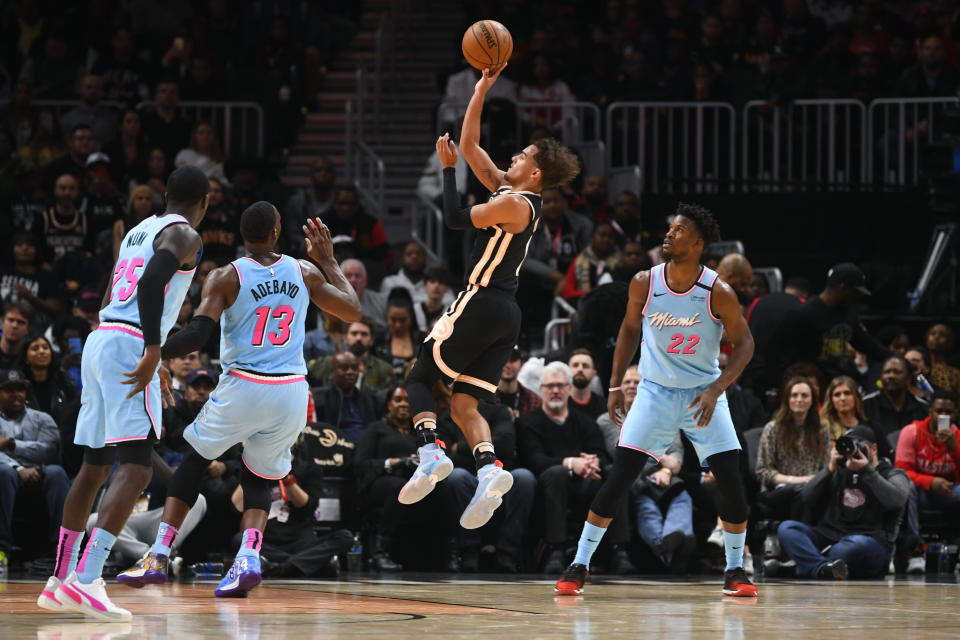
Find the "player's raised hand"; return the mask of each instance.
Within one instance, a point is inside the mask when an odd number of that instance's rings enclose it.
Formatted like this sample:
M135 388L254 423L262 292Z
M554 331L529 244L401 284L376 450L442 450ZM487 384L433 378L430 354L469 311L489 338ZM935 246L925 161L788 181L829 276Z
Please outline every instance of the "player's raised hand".
M712 385L695 397L688 408L697 408L692 419L698 429L706 427L709 423L712 417L718 399L722 391Z
M173 407L175 404L175 399L172 393L172 386L170 372L166 367L161 365L157 372L160 379L161 389L161 398L163 408Z
M332 259L334 256L332 238L328 227L318 218L312 218L307 220L307 224L302 226L303 231L305 235L306 249L306 254L316 262L320 262L326 259Z
M134 385L134 387L126 396L127 399L131 398L142 391L147 388L157 370L159 364L161 359L160 345L152 345L146 347L142 356L135 370L131 372L122 372L123 375L128 377L121 384Z
M624 397L621 390L617 389L609 391L608 402L608 410L609 416L613 422L618 428L622 427L623 421L626 415Z
M500 74L506 67L508 63L504 63L498 67L492 68L486 68L482 70L481 77L475 85L475 92L485 94L491 88L498 78Z
M441 163L444 168L450 168L455 167L458 161L458 152L455 143L450 138L449 133L445 133L444 135L439 137L436 143L436 151Z

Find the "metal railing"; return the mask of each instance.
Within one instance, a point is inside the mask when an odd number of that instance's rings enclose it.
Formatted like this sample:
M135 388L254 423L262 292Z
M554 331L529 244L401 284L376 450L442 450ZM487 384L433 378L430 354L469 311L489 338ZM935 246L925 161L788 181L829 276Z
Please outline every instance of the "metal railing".
M348 182L356 186L361 200L368 211L379 217L385 212L385 163L362 138L363 130L363 113L354 114L352 101L348 100L345 104L345 176Z
M767 108L767 102L759 100L747 102L742 110L741 173L744 190L779 190L786 186L792 189L825 189L868 184L868 154L866 107L861 101L849 99L825 100L795 100L784 107Z
M953 97L935 98L897 98L877 99L870 103L868 115L868 129L870 141L869 164L869 176L875 185L887 187L894 186L898 187L916 184L919 176L921 145L934 142L943 136L939 125L944 108L960 106L960 98Z
M408 204L408 214L410 218L411 226L410 232L412 239L421 244L426 252L429 263L446 262L444 239L445 225L442 212L433 201L421 196L419 196Z
M543 343L545 352L558 351L566 345L566 341L572 330L572 318L576 313L576 309L561 297L555 297L551 304L551 318L544 327L544 338Z
M212 101L184 101L179 103L178 109L190 120L194 122L205 120L212 123L220 135L225 153L255 153L262 157L264 149L264 112L259 104L252 102ZM79 100L32 100L29 106L33 109L50 110L59 119L68 112L82 104ZM98 105L114 109L119 113L125 105L114 101L100 101ZM142 101L135 106L137 110L153 107L156 103L152 101ZM9 100L2 100L0 104L0 109L9 106ZM70 132L62 132L66 135Z
M736 120L733 105L720 102L648 102L626 103L620 102L609 105L606 112L606 141L607 169L638 165L641 170L645 187L653 193L685 191L714 192L733 187L735 179L736 149Z

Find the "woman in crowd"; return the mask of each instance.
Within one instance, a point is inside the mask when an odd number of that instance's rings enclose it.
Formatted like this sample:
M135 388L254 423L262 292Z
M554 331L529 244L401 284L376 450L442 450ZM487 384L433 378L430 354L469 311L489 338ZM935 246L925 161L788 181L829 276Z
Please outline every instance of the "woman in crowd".
M415 359L418 347L425 337L416 327L414 323L414 313L410 296L408 291L398 287L391 291L388 298L386 316L388 332L380 341L375 349L378 353L379 357L392 364L396 374L400 376L407 365Z
M155 200L162 202L163 196L166 191L166 181L172 170L168 165L164 151L160 148L153 148L148 154L144 174L140 182L145 184L153 190Z
M225 180L224 171L224 164L226 157L222 150L218 136L212 124L205 121L200 121L193 127L188 148L183 149L176 155L174 163L177 168L186 165L197 166L209 177L218 179L222 184Z
M51 415L58 424L60 424L63 407L77 397L77 389L71 382L57 360L51 343L42 335L27 341L20 351L17 367L31 382L27 406Z
M417 446L405 383L401 382L394 386L387 396L385 419L368 424L358 442L355 457L355 465L361 514L364 526L372 535L372 553L368 561L376 571L398 571L404 568L394 557L397 534L413 521L419 524L418 531L441 531L446 545L442 570L457 571L459 567L456 533L456 507L450 483L438 483L435 489L424 500L412 505L401 505L398 500L399 493L418 465L416 456ZM423 520L434 520L433 526L428 526ZM431 557L420 553L417 557Z
M779 409L772 420L765 425L760 441L756 472L761 484L761 491L758 497L759 503L773 519L796 519L800 517L801 502L799 498L800 489L829 461L829 435L826 427L821 424L817 409L819 401L817 388L806 377L793 377L785 385Z
M581 297L597 286L600 276L620 264L620 251L616 244L616 236L610 223L599 223L594 229L591 244L570 263L567 271L563 297L568 300Z
M114 262L119 255L120 245L126 233L152 214L155 206L153 190L149 186L143 185L137 185L131 190L128 202L128 213L124 218L116 221L113 228L113 248Z
M867 423L863 408L862 397L855 381L847 376L838 376L831 381L825 392L823 405L820 411L820 420L822 425L828 429L830 440L835 440L852 427Z
M136 177L142 172L147 160L147 151L141 128L141 119L137 110L131 107L124 110L121 119L119 138L104 149L111 162L111 173L114 183L122 190L128 189L135 184Z
M947 324L939 323L930 327L925 334L926 347L929 351L931 362L930 381L933 386L950 390L960 395L960 370L947 364L947 358L952 352L954 340L953 330Z

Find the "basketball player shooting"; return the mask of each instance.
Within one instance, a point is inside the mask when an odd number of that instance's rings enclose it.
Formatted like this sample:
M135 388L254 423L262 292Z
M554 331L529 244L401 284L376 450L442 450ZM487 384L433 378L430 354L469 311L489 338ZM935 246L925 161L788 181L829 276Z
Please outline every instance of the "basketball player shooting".
M659 461L680 427L695 447L700 462L709 466L717 482L726 555L726 566L723 593L730 596L757 596L757 590L746 575L742 566L747 520L747 505L738 465L740 445L723 391L739 376L753 355L754 343L733 289L700 263L704 246L719 239L719 227L710 212L698 206L680 203L661 248L664 263L634 276L630 284L628 305L615 348L608 402L609 415L621 429L612 473L596 495L583 528L576 557L554 588L558 595L581 595L591 558L612 519L617 504L624 498L649 457ZM625 418L620 381L635 353L642 336L640 367L642 379L634 402ZM725 330L734 348L727 367L721 374L718 365L721 334Z
M489 202L461 210L454 175L459 152L447 133L436 141L436 149L443 168L443 214L448 227L460 230L475 227L478 231L467 273L466 287L437 322L420 350L419 356L408 377L407 386L419 448L419 467L398 495L400 503L411 504L421 500L454 469L435 435L437 414L431 389L438 378L453 386L450 414L464 434L476 460L478 484L475 495L460 518L460 525L470 530L486 524L514 482L496 458L489 426L478 411L478 400L494 400L501 371L516 343L520 331L521 313L515 297L519 272L540 217L542 188L565 184L579 172L577 156L553 139L542 139L513 156L508 171L499 170L479 144L481 114L484 98L506 65L494 69L484 69L467 108L463 122L460 149L475 175L492 193Z

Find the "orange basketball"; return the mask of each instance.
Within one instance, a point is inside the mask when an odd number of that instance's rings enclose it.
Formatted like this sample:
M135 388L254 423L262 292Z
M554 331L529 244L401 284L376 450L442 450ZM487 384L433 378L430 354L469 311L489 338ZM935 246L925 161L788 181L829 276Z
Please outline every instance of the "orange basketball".
M469 27L462 38L462 52L468 63L476 69L495 68L507 62L512 54L513 46L512 37L507 28L500 23L493 20L480 20Z

